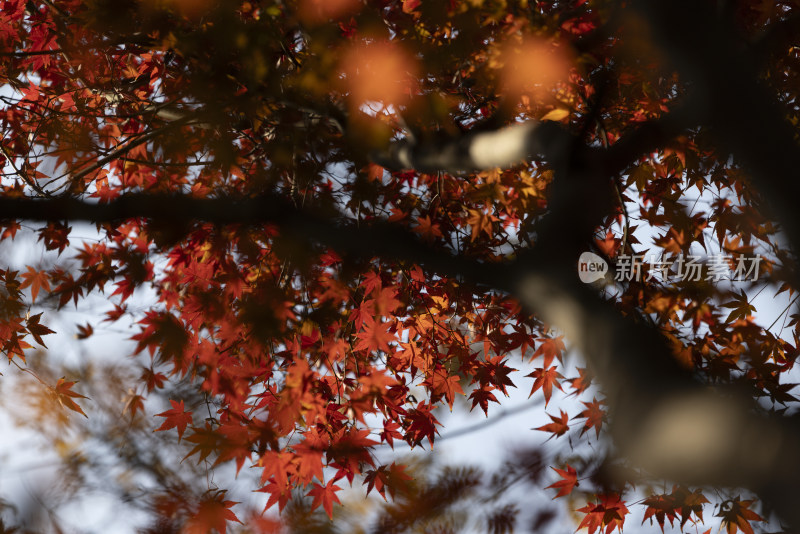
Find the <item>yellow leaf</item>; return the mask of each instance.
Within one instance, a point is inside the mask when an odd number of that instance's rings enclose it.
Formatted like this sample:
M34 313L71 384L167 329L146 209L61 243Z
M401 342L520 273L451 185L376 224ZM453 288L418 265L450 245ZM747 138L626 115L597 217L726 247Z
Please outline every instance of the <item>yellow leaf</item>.
M557 108L552 110L546 114L540 119L543 121L559 121L565 118L570 114L568 110L561 108Z

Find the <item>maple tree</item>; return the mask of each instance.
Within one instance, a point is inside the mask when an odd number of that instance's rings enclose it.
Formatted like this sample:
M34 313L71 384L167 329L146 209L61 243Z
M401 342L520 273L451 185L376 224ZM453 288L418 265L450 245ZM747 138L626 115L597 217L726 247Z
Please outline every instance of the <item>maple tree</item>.
M800 344L800 315L794 313L800 228L796 215L798 108L797 2L430 0L114 0L0 0L1 125L0 245L39 250L38 260L0 266L0 351L28 383L29 424L104 434L91 427L93 410L125 419L107 439L170 440L188 449L179 469L137 449L124 461L146 469L159 485L147 498L156 523L191 532L266 527L260 514L239 513L223 487L194 492L178 471L255 470L268 508L290 513L298 499L332 518L345 487L358 483L387 499L384 531L410 529L408 479L401 461L381 465L372 451L384 444L434 448L441 426L436 409L467 404L488 416L514 386L544 399L544 421L529 433L573 451L554 459L556 497L579 498L577 527L590 533L621 531L633 507L658 523L700 523L714 487L738 488L715 504L728 533L753 533L753 524L770 519L757 511L756 495L789 527L800 527L800 513L794 503L800 440L792 375ZM58 316L75 307L91 317L75 327L75 337L86 341L115 324L135 324L132 372L108 371L123 397L102 405L89 371L66 374L44 349ZM610 269L602 287L580 281L577 261L588 251ZM771 325L754 301L761 294L789 303ZM515 508L494 509L487 522L494 533L511 531ZM644 480L674 481L673 491L635 497ZM467 473L442 480L448 491L479 484ZM609 437L608 454L579 446ZM586 364L570 365L564 356L573 347ZM109 305L99 314L87 306L99 296ZM432 491L444 509L456 498Z

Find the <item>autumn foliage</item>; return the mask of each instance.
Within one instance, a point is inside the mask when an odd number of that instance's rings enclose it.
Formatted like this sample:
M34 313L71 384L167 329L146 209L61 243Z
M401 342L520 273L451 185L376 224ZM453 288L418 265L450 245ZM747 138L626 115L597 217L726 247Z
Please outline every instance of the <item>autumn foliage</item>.
M181 469L254 471L268 511L291 511L299 500L335 519L345 488L360 486L384 500L385 533L409 528L414 489L450 503L440 486L414 486L403 462L377 462L376 447L436 448L442 410L472 410L490 418L512 387L543 401L537 423L520 431L532 442L558 446L550 471L537 471L536 483L573 510L579 531L612 534L640 517L664 529L702 523L713 506L728 533L753 534L755 524L770 519L747 489L714 495L709 488L725 477L648 491L650 476L609 445L617 413L633 413L639 395L664 390L673 377L730 390L753 401L749 411L772 420L797 405L791 373L800 349L792 223L727 140L719 114L686 104L706 86L689 78L653 21L623 2L596 0L566 2L431 0L298 1L0 0L0 162L0 246L37 251L39 260L0 264L0 349L16 375L35 376L33 388L57 413L64 429L109 407L87 393L92 374L61 376L45 344L65 310L85 313L69 334L88 344L106 329L131 325L132 351L105 349L133 370L112 383L122 397L117 417L186 449ZM584 308L574 303L549 315L526 296L525 272L577 282L578 254L590 250L611 269L605 286L580 286L605 307L600 315L626 321L638 359L599 364L567 358L576 341L560 329ZM758 61L758 82L797 137L797 54L787 25L798 18L797 2L740 2L719 15ZM221 487L195 493L174 489L146 495L155 522L191 532L268 529L261 514L242 513ZM472 135L537 120L564 143L497 169L428 168L431 160L402 149L431 147L427 155L470 155ZM516 508L496 506L486 521L493 533L513 530ZM653 347L635 329L647 329L671 357L661 368ZM651 376L655 382L610 383L606 377ZM586 183L558 181L594 172L611 174ZM760 495L766 482L735 481ZM449 488L480 485L472 474ZM626 428L649 422L643 411ZM747 278L728 277L745 265Z

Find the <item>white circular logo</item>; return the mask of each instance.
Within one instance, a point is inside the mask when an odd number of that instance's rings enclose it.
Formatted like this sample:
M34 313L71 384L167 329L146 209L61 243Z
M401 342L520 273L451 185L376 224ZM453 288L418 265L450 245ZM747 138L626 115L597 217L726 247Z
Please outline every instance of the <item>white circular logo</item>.
M608 265L602 257L590 252L583 252L579 258L578 263L578 274L581 281L585 283L591 283L597 280L604 278L608 270Z

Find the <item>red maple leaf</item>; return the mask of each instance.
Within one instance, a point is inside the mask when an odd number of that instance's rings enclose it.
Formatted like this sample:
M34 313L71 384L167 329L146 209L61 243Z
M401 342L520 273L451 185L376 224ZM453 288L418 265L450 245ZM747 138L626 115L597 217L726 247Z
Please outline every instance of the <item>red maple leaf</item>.
M169 400L173 408L169 410L155 415L161 417L165 417L165 419L161 426L153 431L160 431L167 430L178 427L179 442L187 426L192 423L191 411L185 411L184 403L183 399L179 402L173 400Z
M412 445L420 444L423 438L427 438L432 448L436 432L436 425L440 424L431 412L434 405L427 404L422 400L415 409L409 410L406 416L406 420L411 422L406 431L406 440Z
M342 489L337 485L333 484L334 480L330 480L324 487L316 483L313 483L314 488L307 493L314 498L311 507L312 511L322 504L329 518L332 518L332 514L333 502L341 503L335 493L336 492Z
M382 465L376 469L367 471L364 482L368 485L367 492L368 494L374 487L384 499L386 501L385 492L387 488L391 497L394 498L394 494L396 490L407 486L407 482L413 478L404 472L406 466L398 465L393 462L390 466Z
M39 323L43 312L39 313L31 316L30 315L26 321L26 328L35 340L39 344L46 348L41 336L55 333L54 331Z
M557 367L556 366L552 366L546 370L543 368L538 368L526 376L535 378L534 385L528 397L532 396L538 389L542 389L545 399L545 407L548 403L552 394L553 385L554 386L563 391L557 379L563 379L564 377L556 371Z
M499 402L495 396L491 391L492 386L487 385L485 388L478 388L472 391L469 397L472 401L471 410L477 405L479 405L488 417L488 405L489 401L495 402L499 404Z
M569 416L562 410L560 410L560 417L553 416L548 414L553 422L534 429L537 430L551 432L555 436L561 436L569 430L568 422Z
M585 527L588 529L588 534L593 534L598 528L601 532L605 527L605 534L610 534L615 528L621 531L625 521L625 517L629 512L625 504L617 494L603 494L597 496L599 503L590 503L576 511L586 514L579 526L578 530Z
M72 386L77 383L73 381L65 381L64 376L58 380L56 385L53 390L59 403L63 406L71 410L79 413L88 418L79 405L72 400L74 398L88 398L75 392L71 391Z
M288 483L284 484L279 484L273 478L267 485L256 491L269 493L269 498L265 506L264 511L270 508L275 504L279 504L279 511L282 512L284 508L288 503L292 496L292 485Z
M582 402L587 408L574 417L575 419L586 418L581 434L582 435L587 431L594 428L596 432L596 437L598 437L603 423L606 419L606 412L600 406L606 403L593 398L593 401L588 403Z
M566 465L566 469L562 470L563 469L551 468L557 472L562 479L550 485L545 489L554 488L559 490L557 494L553 499L565 496L571 493L574 488L579 485L575 469L568 465Z

